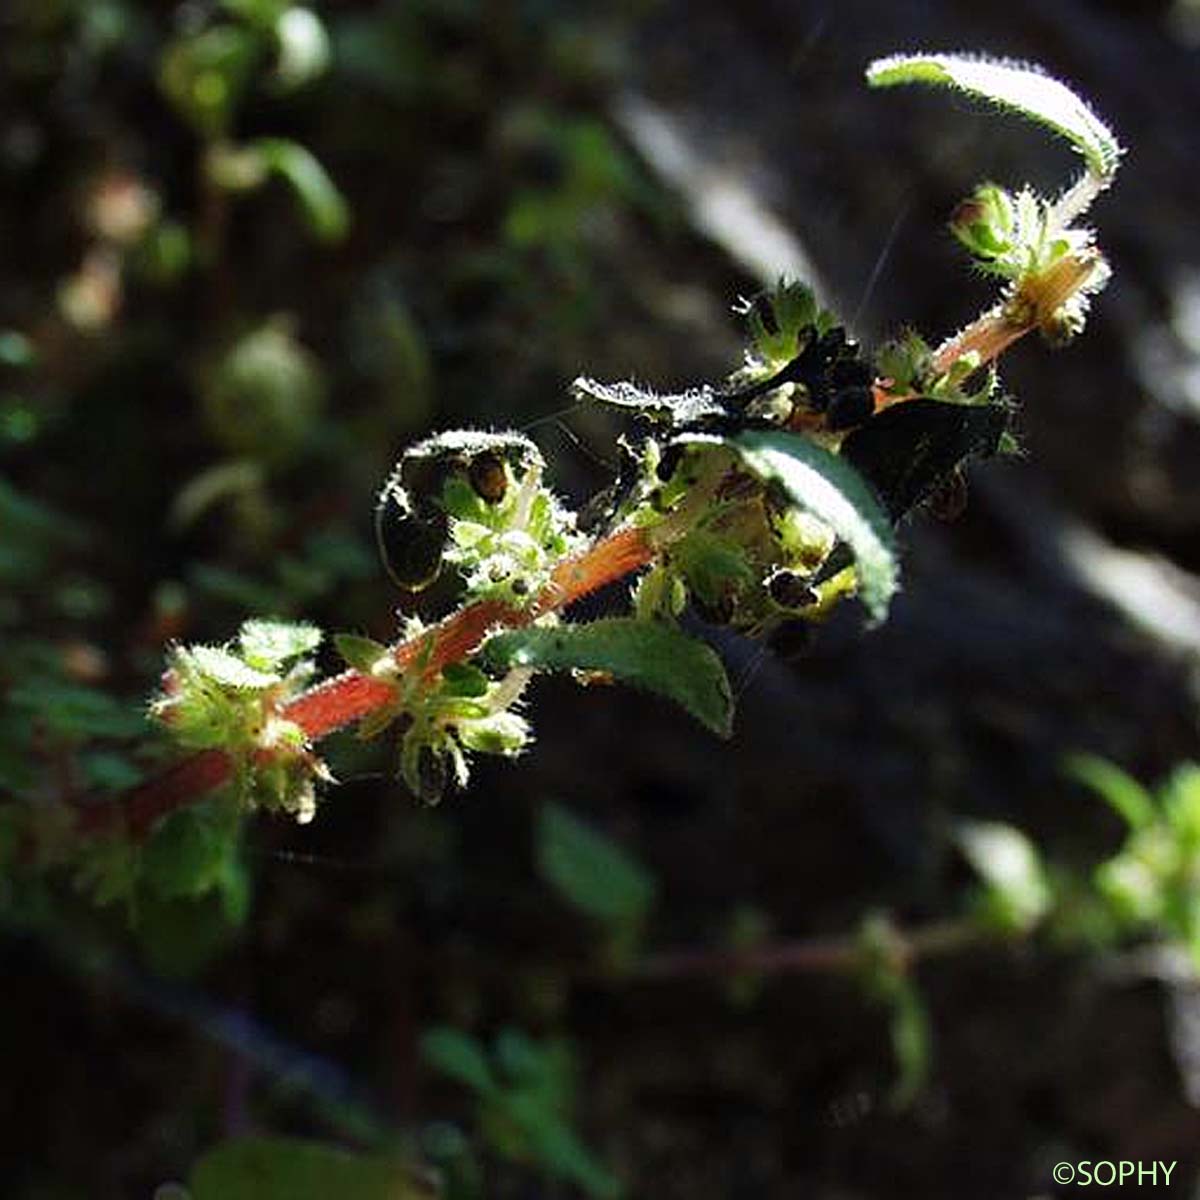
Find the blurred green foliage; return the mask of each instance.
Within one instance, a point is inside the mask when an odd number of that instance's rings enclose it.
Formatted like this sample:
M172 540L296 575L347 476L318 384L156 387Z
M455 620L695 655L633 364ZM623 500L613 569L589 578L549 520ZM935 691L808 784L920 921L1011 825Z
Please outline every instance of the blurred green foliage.
M209 1151L192 1167L187 1188L194 1200L326 1200L333 1195L348 1200L424 1200L435 1193L414 1175L403 1159L361 1155L298 1139L257 1137L228 1142Z
M576 1088L576 1062L569 1044L553 1038L539 1043L517 1029L506 1028L497 1035L490 1056L476 1040L456 1030L444 1027L427 1031L421 1042L423 1058L431 1066L469 1089L476 1096L478 1125L487 1143L501 1156L538 1167L552 1177L569 1180L597 1200L623 1195L622 1186L579 1140L570 1123Z

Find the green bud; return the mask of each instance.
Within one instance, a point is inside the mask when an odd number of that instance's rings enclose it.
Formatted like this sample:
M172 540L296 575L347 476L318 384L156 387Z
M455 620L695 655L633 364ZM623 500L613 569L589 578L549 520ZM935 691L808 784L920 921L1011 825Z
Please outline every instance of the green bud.
M981 184L972 197L960 203L950 219L949 226L951 232L975 258L985 263L992 263L1010 253L1013 248L1013 236L1016 216L1012 199L1004 189L994 184Z
M513 757L522 752L528 744L531 735L528 723L516 713L505 711L477 720L460 722L457 728L458 735L463 747L476 752Z
M388 647L370 638L350 633L338 633L333 638L335 647L347 665L363 674L375 674L380 665L391 658Z

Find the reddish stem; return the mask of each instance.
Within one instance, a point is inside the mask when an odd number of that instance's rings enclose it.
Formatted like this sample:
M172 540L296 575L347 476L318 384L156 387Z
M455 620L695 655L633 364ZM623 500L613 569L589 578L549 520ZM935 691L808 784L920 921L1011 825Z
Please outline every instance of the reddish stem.
M528 608L517 609L495 601L477 602L456 612L431 629L392 648L394 658L402 673L419 664L424 677L432 678L447 664L469 658L493 629L521 627L649 564L658 552L641 528L623 528L556 566L546 587ZM164 814L196 800L230 779L234 761L223 750L211 749L192 755L112 802L99 805L81 804L77 829L86 837L120 826L141 836ZM1094 259L1070 257L1025 288L1020 296L1029 319L1015 321L1007 307L986 313L935 351L934 368L942 374L967 353L977 353L981 365L994 360L1008 347L1058 310L1086 281L1094 266ZM313 687L284 706L281 715L300 726L313 742L393 702L396 683L350 670ZM877 383L875 393L879 407L909 398L888 394Z
M651 563L657 552L642 529L623 528L554 567L550 581L528 609L517 609L496 601L482 601L464 607L426 631L393 647L392 654L401 673L418 667L426 679L436 675L446 665L469 658L492 631L501 627L516 628L563 607ZM234 758L218 748L195 753L114 800L101 804L81 804L76 829L82 836L94 836L119 827L134 836L144 836L161 816L195 801L229 781L234 769ZM312 743L394 701L397 692L395 682L351 670L321 682L283 706L280 716L300 726Z

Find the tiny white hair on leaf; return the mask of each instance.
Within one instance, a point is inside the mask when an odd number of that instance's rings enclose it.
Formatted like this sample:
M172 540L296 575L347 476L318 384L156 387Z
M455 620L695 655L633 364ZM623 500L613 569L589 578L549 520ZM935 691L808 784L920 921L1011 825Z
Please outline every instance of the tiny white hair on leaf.
M1072 89L1037 65L1021 61L955 53L901 53L876 60L867 67L866 76L870 87L884 87L912 83L948 87L986 99L1005 109L1017 112L1066 138L1085 160L1092 176L1107 185L1115 173L1123 151L1114 133Z

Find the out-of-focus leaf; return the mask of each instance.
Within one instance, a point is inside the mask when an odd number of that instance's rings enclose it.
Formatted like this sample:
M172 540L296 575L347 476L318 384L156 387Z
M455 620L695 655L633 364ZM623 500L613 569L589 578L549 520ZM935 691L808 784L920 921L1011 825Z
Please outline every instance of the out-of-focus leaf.
M230 24L220 24L180 38L168 45L160 61L159 80L161 88L179 116L205 138L215 138L227 130L247 85L256 60L261 52L261 43L252 30Z
M905 977L899 983L891 1000L890 1035L898 1074L889 1094L889 1102L893 1108L901 1110L907 1108L917 1096L926 1083L929 1071L931 1038L928 1014L919 991L911 978Z
M99 690L47 677L30 677L10 688L5 701L15 709L27 712L52 731L70 737L134 737L147 732L146 718L140 706L119 701Z
M25 334L13 329L2 329L0 333L0 365L15 368L23 368L33 366L37 360L37 350L35 345Z
M340 240L349 228L350 214L343 196L318 159L305 147L289 139L265 138L257 140L250 145L267 169L281 176L291 185L312 230L321 240L332 241Z
M296 5L285 9L275 21L274 30L279 48L279 55L274 74L281 88L289 91L302 87L322 75L328 68L330 60L330 47L328 34L322 21L312 10Z
M253 25L257 25L264 30L269 30L289 6L290 0L220 0L221 7L234 16Z
M134 933L147 966L158 975L180 979L196 976L237 942L239 922L232 918L222 895L210 894L197 898L138 897L134 910Z
M204 382L204 416L215 437L232 453L272 466L283 466L301 453L317 429L325 392L324 379L320 363L296 336L293 320L286 314L275 314L237 338L216 363Z
M240 807L227 798L206 801L175 812L163 819L142 849L142 869L144 882L158 895L165 898L195 898L220 887L228 875L237 850L241 821Z
M140 782L144 773L125 756L110 752L98 751L80 755L80 765L89 784L97 789L116 791L131 787Z
M1067 757L1063 766L1069 776L1087 786L1109 805L1133 830L1144 828L1156 819L1156 807L1153 797L1138 781L1110 761L1091 754L1075 754Z
M225 1143L206 1153L194 1166L188 1181L193 1200L390 1200L432 1200L434 1193L414 1176L413 1169L401 1161L378 1155L360 1155L319 1143L290 1138L252 1137Z
M1171 827L1189 856L1200 851L1200 766L1193 763L1182 763L1175 768L1159 788L1161 806Z
M549 1111L534 1097L517 1093L506 1107L507 1116L523 1128L538 1162L552 1173L575 1183L594 1200L615 1200L623 1194L622 1185L591 1152L565 1120Z
M262 464L252 459L233 459L217 463L206 468L186 483L177 494L171 508L171 524L178 529L186 529L211 508L220 502L254 493L264 487L266 476Z
M1003 930L1015 933L1027 932L1049 912L1053 897L1050 881L1037 849L1026 835L1012 826L997 822L963 821L956 830L956 842L985 885L985 916Z
M448 1027L437 1027L426 1032L420 1042L421 1057L431 1066L483 1096L495 1091L496 1084L483 1049L474 1038Z
M653 904L656 892L655 881L646 869L616 842L591 828L558 804L547 804L541 809L537 829L537 861L540 874L569 901L584 912L605 922L623 922L641 920Z

